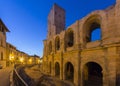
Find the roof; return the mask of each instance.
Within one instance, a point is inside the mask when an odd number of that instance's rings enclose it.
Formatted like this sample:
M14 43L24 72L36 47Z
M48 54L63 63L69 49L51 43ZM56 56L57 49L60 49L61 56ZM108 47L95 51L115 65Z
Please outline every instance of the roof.
M7 42L7 45L9 45L16 49L17 48L13 45Z
M30 57L32 57L41 58L39 56L35 55L30 55Z
M0 24L3 25L4 28L6 32L11 32L9 30L3 22L1 18L0 19Z
M66 10L64 9L56 3L54 3L53 6L53 8L58 8L64 11Z

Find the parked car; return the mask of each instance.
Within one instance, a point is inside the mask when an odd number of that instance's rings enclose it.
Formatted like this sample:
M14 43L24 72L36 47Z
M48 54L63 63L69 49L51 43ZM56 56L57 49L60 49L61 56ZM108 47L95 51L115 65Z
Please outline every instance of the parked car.
M3 67L0 63L0 69L4 68Z

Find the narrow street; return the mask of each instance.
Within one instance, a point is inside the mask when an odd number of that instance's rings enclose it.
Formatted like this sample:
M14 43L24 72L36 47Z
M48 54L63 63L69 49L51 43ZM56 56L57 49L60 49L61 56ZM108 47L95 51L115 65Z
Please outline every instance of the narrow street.
M12 70L12 67L6 67L8 68L0 69L0 86L9 86L10 84L9 78L11 70Z

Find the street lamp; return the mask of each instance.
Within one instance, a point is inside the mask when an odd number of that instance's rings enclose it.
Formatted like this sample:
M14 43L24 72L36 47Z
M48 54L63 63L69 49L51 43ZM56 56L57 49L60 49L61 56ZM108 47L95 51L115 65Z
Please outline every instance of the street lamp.
M22 58L21 56L20 59L19 59L22 64L23 64L24 60L23 56Z
M10 56L9 59L11 61L15 60L14 59L14 56Z
M37 63L40 64L40 60L39 58Z
M42 60L40 60L41 65L42 64Z
M14 55L12 54L10 54L9 58L11 65L13 63L14 65Z
M32 59L29 59L29 63L31 64L32 63Z

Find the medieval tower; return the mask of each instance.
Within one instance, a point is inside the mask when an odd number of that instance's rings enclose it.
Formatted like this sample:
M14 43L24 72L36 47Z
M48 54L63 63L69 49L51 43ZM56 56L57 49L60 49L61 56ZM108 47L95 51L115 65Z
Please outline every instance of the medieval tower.
M56 4L54 4L48 16L48 38L52 37L57 34L58 34L65 29L65 13L64 9L63 9Z

